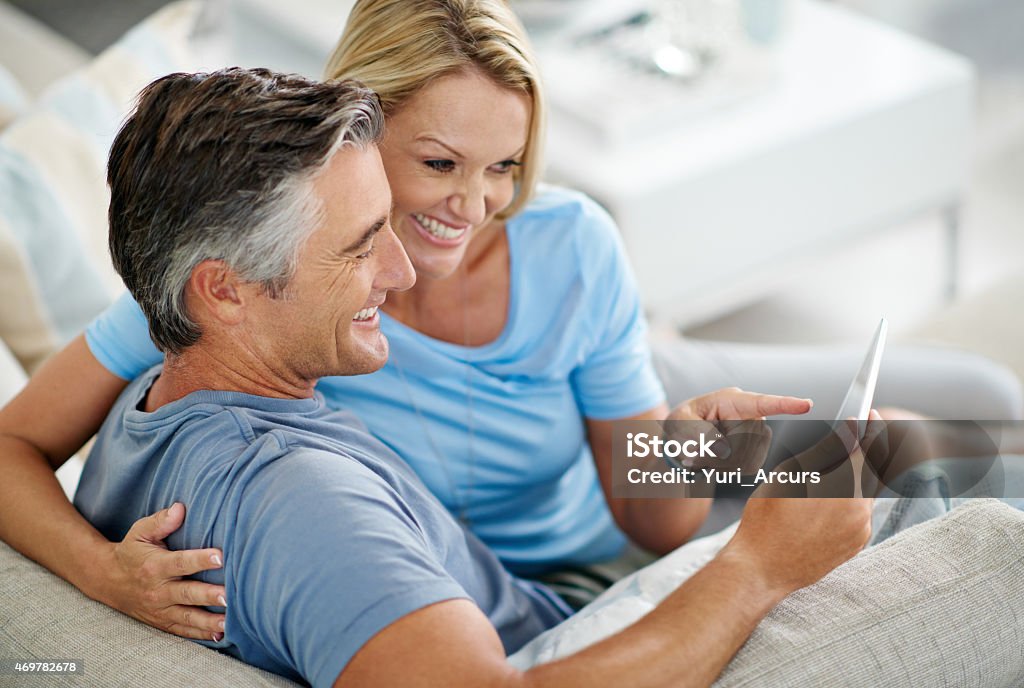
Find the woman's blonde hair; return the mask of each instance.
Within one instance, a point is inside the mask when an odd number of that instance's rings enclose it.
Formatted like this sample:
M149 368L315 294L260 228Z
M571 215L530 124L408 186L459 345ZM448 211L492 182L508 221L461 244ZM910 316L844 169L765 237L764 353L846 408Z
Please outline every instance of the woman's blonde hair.
M521 167L515 168L517 192L511 204L497 216L502 219L512 216L528 203L541 173L545 110L538 69L524 29L504 0L358 0L351 11L344 31L326 67L325 79L356 79L378 93L385 115L391 116L414 94L435 79L471 67L476 68L502 86L528 94L532 100L532 115Z

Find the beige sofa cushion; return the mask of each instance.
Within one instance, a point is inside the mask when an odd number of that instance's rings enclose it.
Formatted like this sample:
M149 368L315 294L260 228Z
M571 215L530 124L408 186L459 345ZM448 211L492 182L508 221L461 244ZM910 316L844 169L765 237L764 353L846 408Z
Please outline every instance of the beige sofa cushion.
M8 2L0 2L0 61L27 95L26 101L35 100L50 84L77 69L89 61L91 57L88 52L48 26Z
M4 129L7 125L28 107L28 99L17 80L0 64L0 132Z
M170 688L190 686L214 686L278 688L295 687L294 683L276 675L259 670L195 643L154 630L86 597L70 585L0 543L0 659L45 660L67 659L84 660L84 673L64 676L19 676L15 683L4 683L12 677L0 675L0 685L35 686L80 686Z
M1002 363L1012 369L1020 379L1024 381L1024 318L1013 315L1013 304L1020 304L1024 299L1024 273L1018 273L995 282L982 291L959 300L931 317L909 335L916 341L951 346L982 354Z
M996 500L977 500L960 507L946 516L911 528L864 552L816 584L790 595L761 623L714 686L721 688L772 686L791 688L876 688L916 688L922 686L1012 687L1024 685L1024 514Z
M1024 685L1024 526L1024 514L994 500L977 500L945 516L908 530L858 556L815 585L789 596L761 623L715 685L721 688L780 686L791 688L958 685L979 687ZM0 658L85 660L84 676L20 681L18 686L47 685L147 686L153 688L199 685L222 686L291 686L291 681L257 670L191 642L160 633L88 599L72 587L0 543ZM615 631L584 611L560 627L562 634L587 633L593 638ZM687 642L686 629L680 629L679 642Z
M105 182L106 155L115 133L141 87L155 78L170 72L198 68L202 58L192 45L193 36L204 16L202 2L187 0L164 7L83 68L52 85L33 109L10 124L0 137L0 294L0 335L26 370L34 371L45 357L82 330L124 287L111 267L107 249L106 209L109 197Z
M790 688L854 688L939 686L1006 687L1024 684L1024 514L996 500L976 500L944 516L909 529L860 554L812 586L790 595L763 620L715 684L717 688L759 688L763 686ZM636 621L712 557L727 542L731 528L720 534L693 541L619 584L568 621L530 643L510 660L520 668L560 658L593 644ZM679 643L688 643L687 628L679 628Z

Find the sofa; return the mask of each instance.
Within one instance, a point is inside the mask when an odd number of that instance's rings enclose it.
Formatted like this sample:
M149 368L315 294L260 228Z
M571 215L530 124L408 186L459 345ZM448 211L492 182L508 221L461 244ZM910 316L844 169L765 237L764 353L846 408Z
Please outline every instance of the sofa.
M0 328L0 404L12 396L42 361L78 332L123 289L106 253L105 155L117 127L137 91L151 79L173 71L193 71L223 64L223 52L206 6L197 0L184 0L167 6L93 60L65 45L48 76L66 69L47 89L22 88L18 77L0 68L0 160ZM987 500L961 509L946 518L910 530L854 559L811 588L791 596L764 621L718 681L720 686L934 685L940 675L959 675L958 685L1019 685L1024 682L1021 627L1013 616L1021 607L1001 600L1024 600L1024 576L1016 575L1024 558L1024 514ZM72 587L0 543L0 660L81 659L81 673L57 675L15 675L0 672L0 686L283 686L295 684L198 645L149 628L85 597ZM942 619L920 619L901 604L919 594L928 576L942 576L950 601ZM901 633L928 624L957 640L945 646L907 646ZM979 609L986 609L986 620L1005 619L997 636L972 625ZM77 462L70 462L61 475L69 495L74 489ZM600 625L600 618L574 621L574 628ZM884 635L873 630L886 619Z
M910 529L859 555L815 584L788 597L764 619L715 684L721 688L783 686L787 688L856 687L915 688L940 685L986 687L1024 685L1024 626L1020 622L1024 599L1024 514L994 500L977 500L935 520ZM213 686L284 688L295 684L189 641L156 631L80 594L76 589L0 543L0 660L75 660L83 667L79 674L0 676L0 686L79 686L171 688ZM557 657L589 644L634 619L693 570L684 568L657 576L662 588L626 611L594 603L594 612L569 619L557 644L542 636L512 660L523 666ZM712 537L686 546L704 550L704 562L722 542ZM679 643L687 642L686 629L680 629ZM662 565L672 567L673 554Z

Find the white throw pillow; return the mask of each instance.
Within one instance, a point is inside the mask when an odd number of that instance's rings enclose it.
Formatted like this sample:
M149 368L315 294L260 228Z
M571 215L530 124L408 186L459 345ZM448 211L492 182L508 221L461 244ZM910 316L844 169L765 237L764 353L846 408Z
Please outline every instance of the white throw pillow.
M24 371L4 342L0 339L0 408L4 405L18 393L25 384L26 376Z
M28 107L28 97L16 80L7 70L0 66L0 132L4 129L9 123Z

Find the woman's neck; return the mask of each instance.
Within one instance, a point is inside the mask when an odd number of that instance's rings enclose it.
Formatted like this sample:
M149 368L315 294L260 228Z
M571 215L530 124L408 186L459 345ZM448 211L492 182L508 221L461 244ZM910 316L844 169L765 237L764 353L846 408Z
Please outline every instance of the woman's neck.
M480 346L496 339L503 329L507 318L510 284L508 244L503 225L496 223L472 240L461 263L450 275L439 279L418 276L416 284L405 292L391 292L382 308L389 316L426 335L447 342L469 346Z

